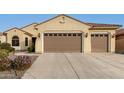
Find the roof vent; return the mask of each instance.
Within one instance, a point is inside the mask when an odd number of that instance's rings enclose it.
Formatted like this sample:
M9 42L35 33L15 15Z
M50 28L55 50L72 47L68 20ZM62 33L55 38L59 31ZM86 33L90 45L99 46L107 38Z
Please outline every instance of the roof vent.
M61 19L60 24L64 24L65 22L65 17L62 17L62 21Z

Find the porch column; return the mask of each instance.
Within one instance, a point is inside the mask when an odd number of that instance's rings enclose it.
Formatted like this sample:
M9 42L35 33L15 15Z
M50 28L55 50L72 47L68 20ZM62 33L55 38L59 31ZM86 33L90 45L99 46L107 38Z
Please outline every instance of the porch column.
M82 53L84 53L84 32L82 32L82 35L81 38L82 36L81 41L82 46L81 44L82 48L81 46L82 51L81 49Z
M91 53L91 34L88 30L87 32L84 32L84 37L83 35L84 39L84 53Z
M109 48L111 53L114 53L115 51L115 31L112 32L112 30L110 36L109 34L110 42L109 41L110 45L109 43L110 47Z
M36 39L35 48L35 52L38 53L43 53L42 48L42 35L39 33Z

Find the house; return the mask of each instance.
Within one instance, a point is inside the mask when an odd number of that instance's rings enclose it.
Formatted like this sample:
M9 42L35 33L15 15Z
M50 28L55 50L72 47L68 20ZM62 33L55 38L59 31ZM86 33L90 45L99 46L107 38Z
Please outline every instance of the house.
M6 37L1 31L0 33L0 43L2 43L6 42Z
M7 42L11 44L16 50L26 50L27 48L28 47L32 45L32 44L35 45L35 51L36 53L57 52L80 52L84 53L99 52L115 52L115 38L116 30L120 28L121 26L122 25L112 24L103 24L91 23L83 22L69 16L62 14L38 24L39 23L34 23L26 26L22 28L14 28L4 32L6 34Z
M116 36L116 49L115 47L116 51L117 52L124 52L124 29L123 28L118 30L117 29Z

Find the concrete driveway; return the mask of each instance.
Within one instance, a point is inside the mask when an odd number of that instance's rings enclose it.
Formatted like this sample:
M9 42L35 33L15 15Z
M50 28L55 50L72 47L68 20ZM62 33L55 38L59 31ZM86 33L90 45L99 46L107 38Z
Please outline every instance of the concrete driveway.
M107 54L101 53L91 54L73 53L45 53L39 56L39 57L31 67L24 75L22 78L23 79L107 79L105 78L112 79L118 79L123 78L124 80L124 55L116 54Z

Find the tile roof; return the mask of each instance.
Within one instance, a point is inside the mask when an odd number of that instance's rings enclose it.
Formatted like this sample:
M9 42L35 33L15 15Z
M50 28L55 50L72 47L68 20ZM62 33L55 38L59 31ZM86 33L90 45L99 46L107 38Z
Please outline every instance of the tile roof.
M123 25L113 24L107 24L95 23L85 23L92 26L93 27L121 27Z

